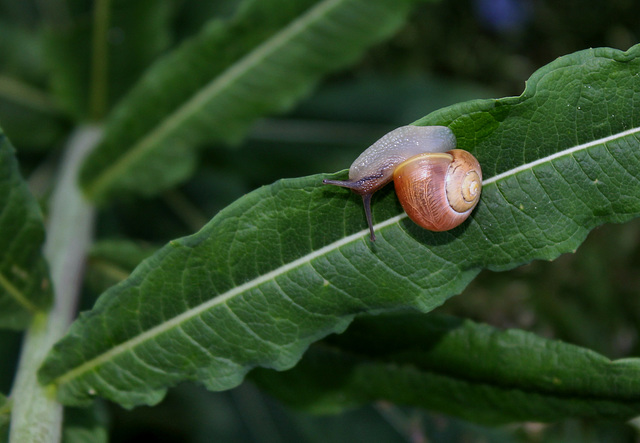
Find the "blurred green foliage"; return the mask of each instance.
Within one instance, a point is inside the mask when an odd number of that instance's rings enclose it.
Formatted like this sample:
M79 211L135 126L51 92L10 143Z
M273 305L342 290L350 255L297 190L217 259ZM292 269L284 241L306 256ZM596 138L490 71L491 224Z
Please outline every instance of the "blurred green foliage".
M640 2L629 0L596 1L506 0L454 0L423 4L394 38L375 48L353 68L332 76L292 112L260 121L243 143L230 149L207 149L197 174L174 191L149 200L123 200L100 213L97 239L132 239L144 246L129 255L137 260L156 245L193 232L222 208L250 190L278 179L344 169L382 130L411 122L441 107L468 99L519 95L530 73L559 56L590 47L609 46L623 50L640 41ZM216 395L190 385L174 389L160 406L126 411L108 404L108 421L113 443L146 440L161 442L396 441L505 441L619 442L636 441L638 434L628 424L568 422L546 425L529 423L496 430L482 428L450 417L381 404L335 417L313 417L287 410L246 383L233 391ZM483 272L463 294L448 301L442 311L505 327L518 327L591 348L612 358L639 354L640 317L640 222L604 227L595 230L576 254L564 256L552 263L536 262L507 273ZM32 189L42 197L49 191L52 163L74 119L55 105L48 92L50 81L43 58L44 23L64 16L67 3L61 0L51 2L0 0L0 122L17 149L22 168L31 175ZM239 1L193 2L182 0L167 1L172 33L161 46L173 47L192 34L211 16L229 17ZM100 292L134 267L135 262L122 260L98 247L92 256L83 306L88 306ZM0 332L0 392L8 393L18 352L19 335L13 332ZM13 95L16 79L29 93L30 102L17 102ZM76 3L90 11L90 1Z

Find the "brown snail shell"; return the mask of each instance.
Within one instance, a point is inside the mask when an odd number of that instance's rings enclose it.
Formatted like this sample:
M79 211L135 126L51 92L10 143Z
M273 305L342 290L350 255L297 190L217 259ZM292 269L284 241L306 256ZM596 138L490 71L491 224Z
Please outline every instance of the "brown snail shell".
M452 229L462 223L470 214L475 207L479 200L482 184L482 177L479 163L471 154L463 150L456 149L443 153L428 153L415 156L405 161L395 168L393 178L397 195L404 210L415 223L426 229L434 231L444 231Z
M482 175L479 163L470 153L456 148L456 138L449 128L442 126L410 126L399 127L385 135L361 154L350 167L349 180L322 180L326 184L331 184L351 189L362 196L367 220L371 235L371 241L375 241L370 205L372 194L393 179L399 200L410 218L419 225L429 230L440 231L452 229L464 221L473 210L479 200L482 184Z

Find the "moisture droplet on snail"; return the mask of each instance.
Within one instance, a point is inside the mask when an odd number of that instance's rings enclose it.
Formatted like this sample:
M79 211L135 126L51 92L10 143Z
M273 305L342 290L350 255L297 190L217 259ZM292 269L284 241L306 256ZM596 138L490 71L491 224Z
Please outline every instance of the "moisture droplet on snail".
M398 128L386 134L362 153L350 167L348 180L342 181L324 179L323 183L349 188L362 196L372 241L375 241L370 205L372 195L393 179L398 198L407 215L418 225L431 231L446 231L460 225L472 212L479 200L482 184L482 172L477 159L467 151L456 149L456 137L448 127L440 126L413 126L409 125Z

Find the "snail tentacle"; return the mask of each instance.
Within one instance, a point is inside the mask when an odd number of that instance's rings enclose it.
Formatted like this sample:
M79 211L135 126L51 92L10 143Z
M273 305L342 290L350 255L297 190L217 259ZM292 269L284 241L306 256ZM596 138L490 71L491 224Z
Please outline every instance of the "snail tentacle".
M371 240L375 241L371 210L371 195L393 179L399 200L409 217L420 226L433 231L442 231L454 228L465 220L478 203L482 184L482 175L479 163L470 153L456 148L456 138L449 128L442 126L403 126L385 135L361 154L350 167L348 180L338 180L324 179L323 183L349 188L362 196L365 214L371 235Z

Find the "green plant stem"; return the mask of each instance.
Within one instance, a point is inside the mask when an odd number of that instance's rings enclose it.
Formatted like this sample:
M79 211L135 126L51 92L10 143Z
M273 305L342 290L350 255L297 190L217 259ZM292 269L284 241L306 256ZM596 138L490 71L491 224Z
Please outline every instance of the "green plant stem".
M110 0L96 0L94 8L93 43L91 75L90 115L94 121L100 121L106 112L108 91L108 39L107 37L110 19Z
M37 314L25 337L16 379L12 392L13 404L10 435L10 442L57 442L60 438L63 411L61 406L55 399L55 393L38 384L37 371L51 347L65 332L74 317L81 284L84 264L89 246L91 242L95 211L93 206L85 200L77 184L78 171L86 155L98 143L101 132L95 127L80 127L69 141L66 154L61 167L59 181L51 199L47 239L43 251L49 263L55 299L51 312Z

